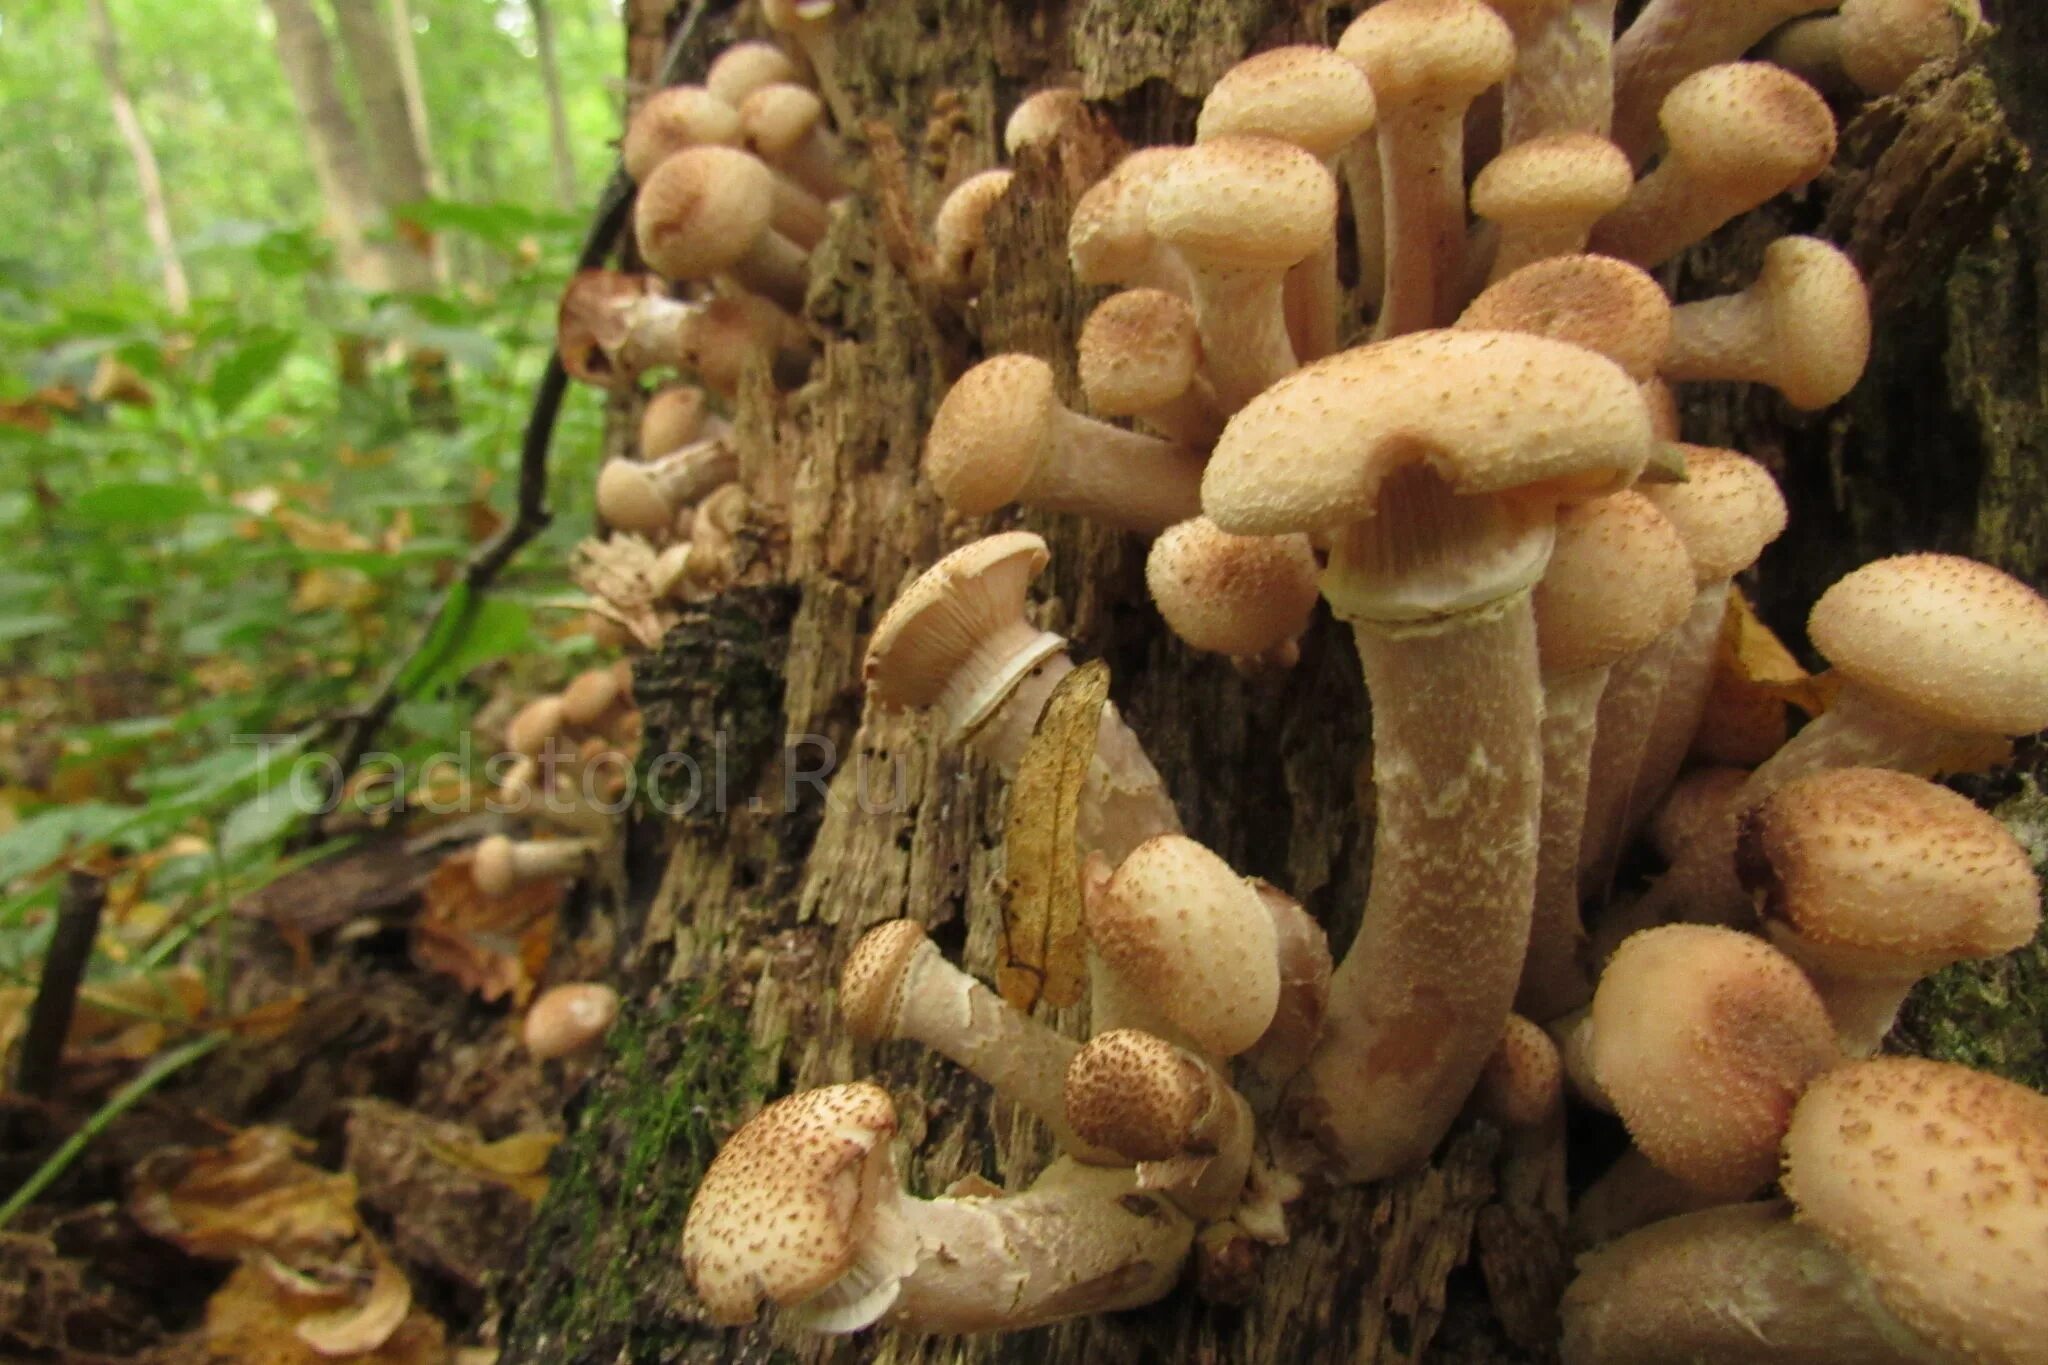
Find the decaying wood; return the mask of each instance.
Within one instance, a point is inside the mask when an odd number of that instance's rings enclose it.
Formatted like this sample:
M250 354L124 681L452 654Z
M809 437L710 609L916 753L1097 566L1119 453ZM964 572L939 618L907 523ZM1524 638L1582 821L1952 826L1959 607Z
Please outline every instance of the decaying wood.
M1114 154L1106 142L1023 159L989 226L995 285L962 316L946 315L900 271L869 193L844 205L819 253L807 311L822 340L810 384L779 396L757 375L736 412L742 466L758 508L738 588L690 612L638 676L652 754L668 748L693 760L699 795L671 818L643 816L635 848L666 847L645 913L627 911L622 989L631 1002L561 1154L505 1331L508 1362L645 1360L956 1361L1487 1361L1542 1359L1565 1258L1538 1210L1502 1202L1497 1135L1461 1124L1432 1167L1400 1182L1315 1196L1297 1206L1294 1242L1265 1256L1243 1310L1208 1306L1188 1288L1152 1310L1005 1337L942 1342L883 1332L835 1340L777 1330L712 1331L696 1318L674 1253L690 1191L715 1145L767 1094L874 1075L898 1097L914 1189L935 1194L966 1173L1017 1187L1046 1159L1043 1132L910 1045L854 1046L831 1007L836 968L862 931L906 914L985 980L993 968L1004 791L984 767L939 744L923 718L862 716L858 666L867 631L898 589L947 550L999 524L1028 525L1052 544L1041 619L1114 669L1113 695L1179 798L1189 830L1243 870L1285 885L1320 917L1341 952L1364 900L1370 805L1364 695L1349 640L1326 620L1307 637L1298 669L1258 682L1178 645L1145 604L1140 542L1062 516L951 520L916 474L923 432L945 386L979 355L1018 349L1046 357L1073 396L1073 337L1097 295L1075 288L1064 261L1071 199ZM1028 88L1065 79L1108 101L1132 144L1185 138L1208 82L1247 49L1330 35L1324 5L1273 0L1077 0L1067 7L946 0L871 0L843 41L851 96L900 146L901 192L927 218L945 185L996 162L1001 114ZM1688 409L1700 438L1755 448L1784 470L1789 455L1909 461L1866 427L1877 410L1939 388L1940 366L1888 339L1874 380L1843 412L1792 427L1771 395L1711 396ZM1844 174L1857 199L1843 230L1895 248L1899 222L1921 224L1911 249L1951 255L1967 244L1916 216L1884 162L1892 142L1872 132ZM1987 381L1956 382L1945 401L2014 414L2013 464L2040 439L2039 359L2006 352ZM1947 185L1992 219L2014 167L2005 135L1983 124L1973 161L1949 160ZM1787 582L1773 603L1811 600L1833 562L1897 531L1884 522L1843 550L1790 549L1766 567ZM1794 527L1833 526L1863 514L1822 476L1793 475ZM1971 549L1976 527L2005 513L1950 494L1937 534L1885 542ZM1744 237L1686 269L1739 283L1762 240ZM2044 562L2030 529L1979 551L2037 576ZM1957 309L1972 263L1900 309ZM1947 90L1971 118L1996 115L1982 75ZM1966 426L1939 447L1984 462ZM1990 269L2037 268L1997 247ZM1988 324L1967 322L1952 343L1966 349ZM1079 1009L1049 1015L1078 1030ZM1827 201L1803 207L1810 231Z

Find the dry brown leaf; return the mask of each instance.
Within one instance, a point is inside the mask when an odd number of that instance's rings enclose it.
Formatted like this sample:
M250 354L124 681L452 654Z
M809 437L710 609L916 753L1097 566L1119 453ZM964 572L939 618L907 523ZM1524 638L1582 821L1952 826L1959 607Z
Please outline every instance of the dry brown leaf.
M359 1301L306 1316L294 1326L294 1335L325 1357L357 1357L384 1347L404 1322L412 1307L411 1287L404 1272L372 1241L373 1270L369 1287Z
M307 551L353 552L371 549L371 544L342 520L323 520L291 506L281 506L272 512L269 519L294 547Z
M147 407L154 404L154 395L138 372L109 353L102 353L88 387L88 397L97 402L118 403Z
M301 1335L304 1324L336 1314L339 1298L297 1294L252 1264L239 1267L206 1304L203 1360L226 1365L321 1365L331 1359ZM410 1302L386 1340L344 1358L359 1365L443 1365L448 1353L442 1323Z
M205 981L194 968L182 965L155 972L87 983L81 987L66 1041L67 1054L74 1060L138 1060L156 1053L170 1029L199 1020L207 1006ZM0 988L0 1057L11 1051L23 1032L35 992L33 987Z
M53 413L76 413L80 406L80 398L76 390L67 386L49 386L19 400L0 402L0 424L39 434L49 430Z
M303 572L296 581L291 606L295 612L311 612L328 609L357 612L372 606L378 598L378 587L364 572L351 568L316 568Z
M529 883L502 897L488 897L477 889L472 874L472 855L466 851L445 859L425 883L422 905L413 923L412 956L420 967L446 974L488 1002L509 997L522 1008L530 999L552 948L556 915L568 885L555 877Z
M1018 1009L1030 1010L1040 999L1059 1007L1080 1001L1086 982L1085 941L1076 836L1079 795L1096 752L1097 735L1110 681L1108 665L1097 659L1074 669L1055 688L1027 746L1011 786L1006 822L1003 915L996 980L1001 997Z
M545 1132L520 1133L491 1143L427 1141L427 1150L450 1164L509 1187L532 1204L537 1204L546 1191L549 1182L543 1171L549 1156L560 1140L559 1135Z
M1810 716L1819 716L1832 702L1839 685L1829 673L1816 676L1808 673L1768 626L1763 623L1740 590L1731 590L1716 660L1716 670L1731 688L1756 690L1800 708Z
M146 1230L196 1256L221 1259L267 1258L308 1283L342 1291L360 1281L368 1242L355 1209L356 1183L353 1176L326 1171L298 1159L303 1140L282 1127L258 1127L240 1131L224 1145L208 1148L164 1148L144 1159L134 1172L128 1206L131 1216Z

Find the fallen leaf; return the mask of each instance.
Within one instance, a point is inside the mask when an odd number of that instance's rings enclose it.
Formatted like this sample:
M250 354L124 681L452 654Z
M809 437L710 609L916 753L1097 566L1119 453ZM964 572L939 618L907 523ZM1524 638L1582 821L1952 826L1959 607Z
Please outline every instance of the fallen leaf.
M294 1327L294 1335L324 1356L358 1356L382 1348L403 1324L412 1306L411 1287L403 1271L372 1242L373 1268L370 1286L360 1301L303 1318Z
M338 1297L297 1294L253 1264L243 1264L208 1300L200 1355L178 1357L220 1365L323 1365L332 1358L303 1337L301 1329L307 1322L328 1318L340 1310ZM345 1357L358 1365L441 1365L447 1358L444 1326L418 1305L409 1303L392 1332L375 1346ZM388 1311L388 1300L378 1306Z
M146 1157L135 1169L127 1208L140 1227L193 1255L218 1259L267 1258L313 1285L340 1292L360 1282L370 1250L355 1207L357 1188L352 1176L327 1171L298 1159L304 1142L288 1130L266 1126L243 1130L221 1146L206 1148L164 1148Z
M118 403L145 407L154 405L154 395L138 372L109 353L102 353L88 387L88 397L97 402Z
M420 967L446 974L487 1002L508 998L521 1008L530 1000L551 951L556 915L568 886L563 879L549 878L528 883L501 897L488 897L478 890L471 871L473 856L467 851L447 857L427 880L421 908L413 922L412 956Z
M1110 680L1108 665L1097 659L1074 669L1054 688L1020 762L1010 792L1005 833L1005 878L996 981L1000 995L1015 1008L1030 1010L1041 998L1057 1007L1079 1002L1087 979L1076 835L1079 796L1096 751L1097 734Z
M316 568L301 573L295 584L291 605L294 612L311 612L328 609L355 612L365 610L376 602L378 595L377 585L362 571L351 568Z
M1809 675L1796 658L1760 618L1740 590L1731 590L1716 659L1716 670L1738 694L1745 689L1760 692L1800 708L1810 716L1818 716L1830 706L1840 686L1831 674Z
M296 548L311 551L363 551L372 548L368 541L341 520L322 520L295 508L283 505L271 513L270 520Z
M545 1132L534 1132L514 1135L491 1143L429 1141L426 1145L431 1153L452 1165L510 1187L533 1205L544 1196L548 1184L544 1169L549 1156L560 1140L559 1135Z

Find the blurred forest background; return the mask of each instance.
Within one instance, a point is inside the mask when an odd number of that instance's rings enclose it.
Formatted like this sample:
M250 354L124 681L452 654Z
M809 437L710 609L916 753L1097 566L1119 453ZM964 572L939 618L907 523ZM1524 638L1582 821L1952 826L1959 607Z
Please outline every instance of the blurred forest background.
M618 119L621 25L612 0L11 0L0 12L0 203L0 570L0 988L26 985L45 943L61 857L98 847L113 893L95 976L168 962L236 897L276 874L296 812L278 766L321 738L307 729L364 697L507 506L521 425L552 342L555 301L612 160ZM455 745L485 693L453 686L500 660L553 676L590 643L563 603L562 560L584 524L601 414L587 396L570 401L554 446L562 515L497 593L418 659L380 744L412 762ZM0 1043L19 1024L0 1000Z

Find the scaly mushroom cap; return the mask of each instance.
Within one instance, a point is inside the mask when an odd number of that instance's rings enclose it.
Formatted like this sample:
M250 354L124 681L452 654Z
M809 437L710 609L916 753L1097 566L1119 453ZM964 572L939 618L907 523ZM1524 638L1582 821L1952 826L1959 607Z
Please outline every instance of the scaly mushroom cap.
M1781 534L1787 522L1787 507L1775 481L1762 465L1739 452L1683 445L1687 479L1681 483L1646 485L1641 490L1678 530L1690 555L1696 584L1703 586L1724 581L1754 564L1764 548Z
M538 757L549 740L560 734L565 725L562 698L551 695L538 698L522 707L507 725L505 739L507 748L521 756Z
M1318 158L1297 146L1266 137L1221 136L1181 151L1154 182L1146 210L1150 233L1175 248L1196 268L1216 271L1288 269L1307 257L1336 230L1336 181Z
M770 228L774 202L773 174L758 158L734 148L703 146L682 150L664 159L643 182L635 207L635 236L648 265L670 280L703 279L731 269Z
M838 1005L850 1033L860 1041L874 1041L894 1037L902 1011L903 991L907 969L921 948L930 942L927 932L913 920L901 919L881 924L862 936L841 971Z
M610 527L649 536L659 535L668 531L676 512L643 463L613 458L601 467L595 491L595 503L600 518Z
M1154 240L1148 222L1148 205L1157 180L1185 149L1177 147L1147 147L1133 151L1077 200L1070 222L1068 240L1070 261L1077 281L1086 284L1122 284L1130 281L1147 267Z
M1507 1129L1531 1130L1551 1117L1563 1101L1564 1067L1557 1045L1543 1028L1517 1013L1508 1016L1498 1047L1488 1060L1474 1089L1475 1108Z
M1561 674L1611 664L1643 648L1687 617L1695 595L1691 564L1678 531L1642 493L1626 490L1561 510L1550 563L1534 590L1540 661L1545 674Z
M1693 767L1674 783L1652 816L1646 831L1651 846L1667 865L1677 863L1688 848L1728 811L1750 776L1747 768L1731 766Z
M1915 553L1878 560L1846 575L1823 594L1810 614L1808 632L1813 644L1846 678L1893 703L1957 729L2017 736L2048 726L2048 601L2018 580L1987 565L1956 556Z
M1136 1029L1119 1029L1100 1034L1083 1046L1068 1065L1064 1095L1068 1122L1087 1141L1132 1161L1164 1161L1181 1154L1187 1136L1213 1102L1207 1074L1200 1064L1165 1040Z
M909 586L876 624L862 671L871 700L884 708L918 708L979 698L984 709L961 716L961 728L969 728L1007 695L1008 687L1061 645L1058 637L1031 629L1025 617L1027 588L1050 560L1044 540L1028 532L1008 532L978 540L947 555ZM1025 647L1014 655L1003 650L1013 639Z
M793 151L820 125L825 115L824 103L810 88L794 83L777 83L760 87L749 94L737 110L741 134L749 148L770 162L776 162Z
M1797 958L1843 975L1917 977L1959 960L2000 955L2030 942L2040 922L2040 888L2025 849L2004 825L1957 793L1914 776L1886 770L1850 768L1819 772L1791 782L1744 815L1737 859L1745 886L1757 900L1773 938Z
M1051 365L1033 355L1011 354L992 357L969 369L948 391L932 421L925 446L924 469L947 506L966 516L986 515L1016 500L1043 458L1061 406Z
M621 158L629 176L642 184L664 159L688 147L704 145L737 146L741 137L740 115L733 107L701 86L677 86L660 91L645 101L629 123L621 144Z
M715 1324L738 1325L754 1321L763 1297L781 1306L801 1302L828 1288L853 1265L876 1181L894 1178L887 1146L898 1126L890 1094L876 1085L856 1082L794 1094L767 1107L734 1133L710 1164L692 1202L682 1239L683 1268Z
M1223 532L1204 516L1171 527L1155 541L1147 559L1146 578L1153 600L1175 634L1197 649L1251 659L1294 640L1305 630L1318 598L1318 566L1311 545L1305 535L1244 537Z
M693 384L675 384L660 390L650 399L642 415L638 431L639 452L643 460L658 457L694 441L702 431L708 414L708 400L704 390Z
M577 272L562 297L557 316L557 351L567 372L579 381L606 388L651 360L660 364L659 358L628 354L634 349L635 327L650 300L649 279L608 270L586 270Z
M1009 190L1015 174L1005 168L978 173L962 182L946 197L934 219L933 233L941 270L951 281L978 283L986 273L984 258L986 216L995 203Z
M1653 378L1668 349L1672 332L1672 308L1661 286L1642 269L1610 257L1578 254L1552 257L1526 265L1488 287L1466 309L1455 324L1458 329L1522 333L1546 337L1584 347L1613 361L1640 384Z
M1202 355L1199 333L1192 307L1178 296L1159 289L1131 289L1114 294L1097 306L1083 326L1078 345L1078 361L1082 388L1093 411L1108 417L1136 415L1174 400L1190 389L1200 370Z
M1204 1050L1219 1056L1235 1056L1256 1042L1274 1018L1280 990L1276 935L1272 918L1252 884L1200 843L1179 835L1159 835L1140 844L1117 869L1105 889L1087 907L1087 930L1091 942L1111 969L1142 991L1154 1008Z
M1798 1207L1798 1219L1864 1268L1886 1308L1938 1349L1943 1358L1997 1365L2039 1365L2048 1337L2048 1098L2005 1080L1950 1064L1888 1056L1851 1064L1815 1082L1797 1108L1785 1141L1785 1189Z
M616 990L600 983L571 983L551 988L534 1001L522 1024L522 1038L530 1054L543 1061L570 1055L596 1043L612 1025L621 1004Z
M1515 62L1514 38L1505 20L1479 0L1384 0L1361 13L1342 33L1336 52L1363 68L1381 108L1437 103L1459 108L1507 77Z
M1767 63L1739 62L1707 67L1673 86L1660 109L1659 119L1671 147L1667 155L1682 159L1691 175L1753 205L1811 180L1832 160L1836 144L1836 127L1824 99L1812 87L1789 72Z
M1206 95L1197 121L1197 142L1238 135L1272 138L1295 145L1326 161L1372 127L1376 110L1372 87L1356 64L1327 49L1303 44L1272 49L1248 58L1226 71Z
M1470 203L1475 216L1509 226L1586 228L1624 203L1635 181L1627 155L1607 139L1587 132L1543 134L1506 149L1481 169L1471 186Z
M1029 94L1018 104L1005 124L1003 142L1006 154L1014 158L1022 147L1055 139L1066 129L1074 126L1086 116L1086 103L1080 91L1072 87L1052 87Z
M1763 270L1754 288L1770 300L1773 329L1785 362L1775 382L1789 401L1801 409L1814 410L1836 403L1854 387L1866 369L1871 342L1871 322L1867 287L1856 265L1834 245L1812 237L1792 236L1779 239L1766 248Z
M1809 1082L1840 1059L1834 1024L1813 985L1789 958L1758 939L1718 926L1676 924L1639 932L1625 940L1604 969L1592 1005L1591 1062L1595 1078L1645 1156L1659 1168L1710 1195L1742 1198L1769 1183L1775 1172L1778 1143L1796 1101Z
M1844 71L1860 89L1875 96L1893 93L1924 65L1958 55L1966 39L1982 27L1983 17L1978 0L1844 0L1841 9L1841 60Z
M1338 528L1373 516L1381 481L1406 465L1426 464L1458 494L1520 492L1536 503L1594 497L1627 485L1642 468L1652 442L1647 408L1637 385L1614 363L1583 348L1541 337L1499 332L1448 330L1415 333L1334 355L1288 376L1258 396L1230 420L1206 469L1202 487L1204 512L1224 530L1254 536Z
M778 46L769 42L754 40L734 44L724 49L706 70L705 85L707 89L734 109L756 90L770 84L801 82L802 71Z

